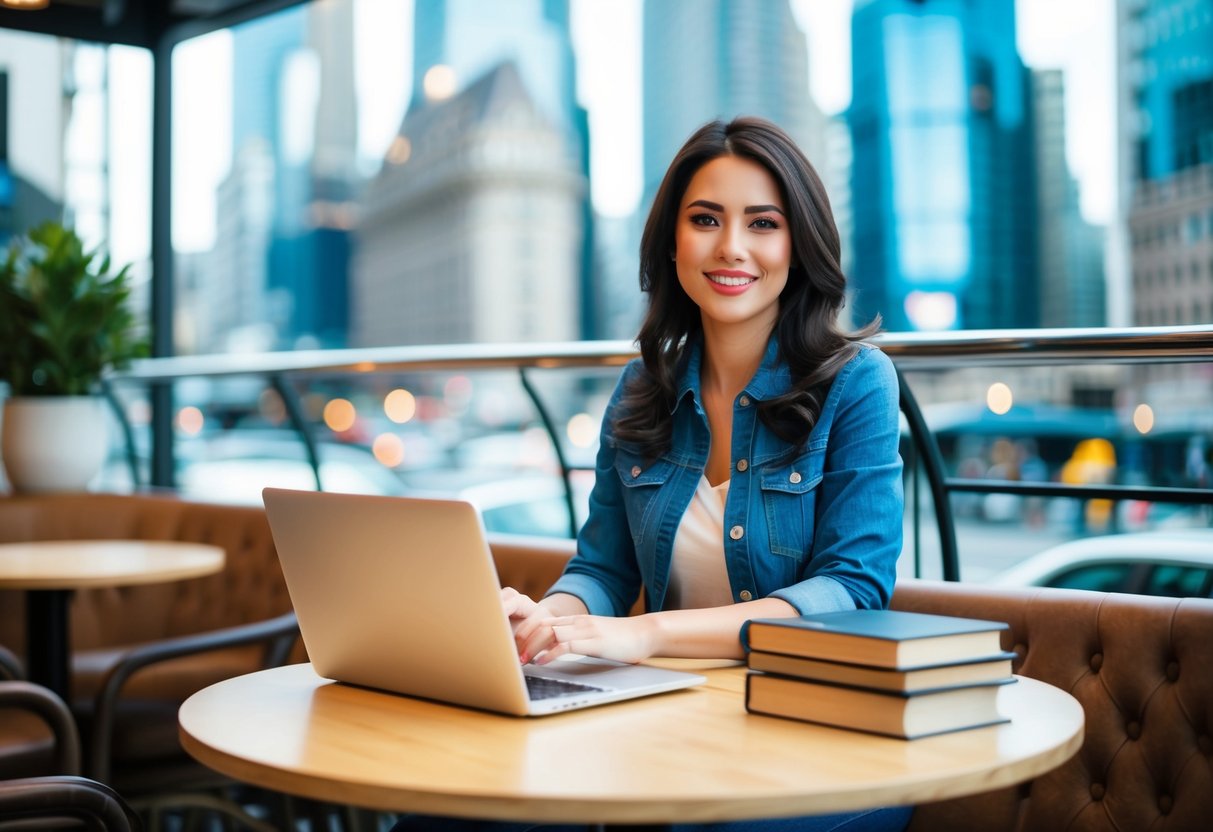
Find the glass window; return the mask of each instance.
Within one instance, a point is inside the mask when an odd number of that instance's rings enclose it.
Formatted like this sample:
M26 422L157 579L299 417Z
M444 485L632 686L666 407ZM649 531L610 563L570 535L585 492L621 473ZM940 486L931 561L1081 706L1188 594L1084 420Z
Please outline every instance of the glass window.
M1135 572L1138 567L1134 564L1115 563L1117 564L1094 564L1081 566L1059 573L1049 581L1047 585L1063 588L1113 592L1135 592Z
M1206 585L1213 575L1213 571L1210 567L1194 566L1158 565L1151 570L1141 590L1142 594L1172 597L1191 597L1206 594Z

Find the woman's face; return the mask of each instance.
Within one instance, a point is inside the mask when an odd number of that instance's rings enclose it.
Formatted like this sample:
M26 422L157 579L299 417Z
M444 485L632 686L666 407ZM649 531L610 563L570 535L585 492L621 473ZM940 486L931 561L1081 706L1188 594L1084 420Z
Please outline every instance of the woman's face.
M724 155L705 164L693 176L680 203L675 232L675 264L680 285L699 308L706 329L715 325L743 325L773 329L777 318L779 296L787 282L793 249L778 183L765 168L751 160Z

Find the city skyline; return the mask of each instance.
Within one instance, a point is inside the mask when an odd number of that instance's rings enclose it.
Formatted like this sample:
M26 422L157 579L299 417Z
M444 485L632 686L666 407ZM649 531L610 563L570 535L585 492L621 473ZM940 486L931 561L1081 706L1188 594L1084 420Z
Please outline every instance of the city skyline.
M1045 0L1017 0L1017 42L1026 64L1034 68L1063 68L1067 85L1067 160L1079 184L1083 216L1097 224L1111 221L1116 205L1112 0L1079 0L1058 10ZM572 0L572 36L578 62L577 97L589 111L592 155L590 165L594 210L605 216L626 216L637 209L642 191L640 16L643 0L623 0L609 4ZM203 209L230 165L230 148L215 137L230 135L231 109L222 75L230 73L230 36L221 32L199 38L179 48L175 77L181 86L175 100L192 102L175 117L177 158L191 161L176 172L174 240L181 251L207 250L214 237L213 208ZM355 0L355 75L359 111L358 147L364 175L374 171L399 127L413 85L411 48L412 3L389 0ZM810 92L823 111L833 115L850 103L850 0L792 0L792 7L808 40Z

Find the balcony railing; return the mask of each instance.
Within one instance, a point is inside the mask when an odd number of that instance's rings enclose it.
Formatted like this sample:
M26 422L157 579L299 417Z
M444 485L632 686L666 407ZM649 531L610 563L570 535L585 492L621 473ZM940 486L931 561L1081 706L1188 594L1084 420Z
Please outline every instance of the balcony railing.
M1086 370L1124 365L1213 364L1213 326L1118 329L1080 329L978 331L926 334L885 333L875 340L896 363L901 381L901 404L907 427L907 468L914 472L909 497L915 543L915 574L921 573L920 519L933 510L938 536L941 574L946 580L960 579L952 495L1009 495L1020 498L1068 498L1213 506L1213 488L1130 483L1065 483L949 475L936 434L929 425L908 376L918 377L984 368L1076 367ZM281 396L289 422L299 438L319 489L324 486L313 423L306 417L295 386L319 380L348 379L366 375L507 370L516 373L551 441L563 481L571 536L577 532L571 472L588 467L571 463L566 457L556 423L534 379L544 371L619 368L637 354L633 343L621 341L567 343L444 345L177 357L143 360L127 372L110 377L107 386L125 432L128 463L134 484L141 482L132 426L113 391L130 384L163 388L185 378L260 377ZM171 458L171 430L153 431L152 443ZM929 509L919 490L920 475L931 497Z

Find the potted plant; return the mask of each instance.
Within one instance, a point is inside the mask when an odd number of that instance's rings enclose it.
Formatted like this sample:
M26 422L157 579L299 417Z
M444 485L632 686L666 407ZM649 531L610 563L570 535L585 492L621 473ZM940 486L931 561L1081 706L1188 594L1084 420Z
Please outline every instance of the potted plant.
M129 266L112 273L109 257L87 250L75 231L50 221L14 240L0 266L0 380L10 389L0 424L0 455L13 488L19 491L83 490L101 468L107 451L106 420L98 385L104 373L127 366L132 359L147 353L129 304L130 293Z

